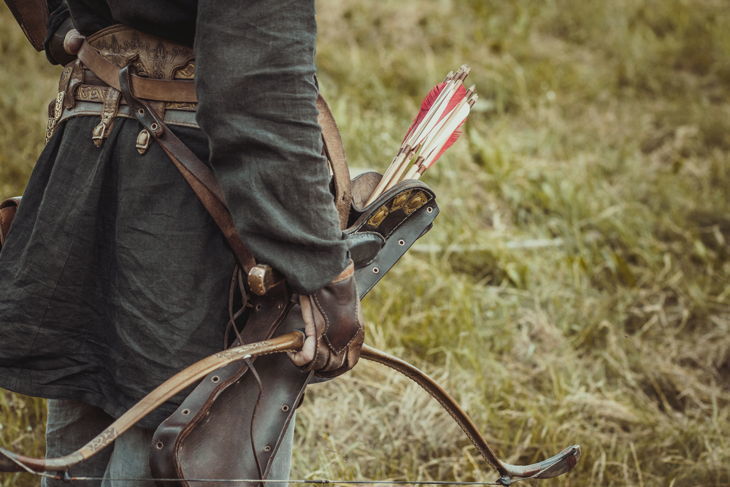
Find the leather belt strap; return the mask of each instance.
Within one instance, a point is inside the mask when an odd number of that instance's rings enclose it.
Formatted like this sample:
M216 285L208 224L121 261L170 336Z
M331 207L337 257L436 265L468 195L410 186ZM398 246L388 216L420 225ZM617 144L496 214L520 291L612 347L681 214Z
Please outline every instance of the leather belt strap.
M169 80L146 78L131 74L130 79L131 91L135 97L146 100L161 101L197 102L196 90L194 81L178 80ZM94 48L85 41L77 55L79 60L100 79L110 86L120 91L119 76L120 68L106 59Z
M99 102L92 102L81 100L77 99L72 109L64 108L61 116L57 122L60 123L71 118L81 116L100 116L104 106ZM166 109L163 120L167 125L182 126L199 129L199 127L196 121L194 112L185 110ZM120 106L116 112L115 117L120 118L136 118L130 108L126 103Z

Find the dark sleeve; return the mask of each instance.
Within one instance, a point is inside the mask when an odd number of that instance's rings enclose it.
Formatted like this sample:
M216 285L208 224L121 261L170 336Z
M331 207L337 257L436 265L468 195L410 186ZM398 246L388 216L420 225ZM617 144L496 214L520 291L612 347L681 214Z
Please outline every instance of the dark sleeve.
M195 45L197 69L196 76L199 101L198 122L208 138L211 150L210 163L224 191L238 230L258 261L269 264L284 274L292 287L299 292L313 291L321 287L345 268L346 250L329 186L329 171L322 153L321 130L317 122L314 56L316 33L314 0L223 1L217 0L199 0Z
M51 64L66 64L75 58L67 53L63 50L63 41L67 32L73 28L68 6L64 0L48 0L48 6L49 10L48 29L44 45L44 50L47 58Z

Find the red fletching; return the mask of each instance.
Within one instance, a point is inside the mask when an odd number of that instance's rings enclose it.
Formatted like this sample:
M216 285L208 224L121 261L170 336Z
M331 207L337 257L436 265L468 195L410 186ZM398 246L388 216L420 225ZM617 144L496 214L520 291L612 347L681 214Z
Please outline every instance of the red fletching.
M459 124L459 125L455 131L450 135L446 142L437 154L432 160L427 163L426 169L430 168L441 156L449 147L455 143L462 133L461 127L462 127L466 119Z
M408 138L416 127L424 118L441 92L445 87L447 83L443 82L435 86L427 95L422 102L420 110L418 114L404 136L403 143Z
M451 112L462 99L467 95L467 91L463 84L460 84L457 88L455 93L453 94L446 107L439 118L440 121Z

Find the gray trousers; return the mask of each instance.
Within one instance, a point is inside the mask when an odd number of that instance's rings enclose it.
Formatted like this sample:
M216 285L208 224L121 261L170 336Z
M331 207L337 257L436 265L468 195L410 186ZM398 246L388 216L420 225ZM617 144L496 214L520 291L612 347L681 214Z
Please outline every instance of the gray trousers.
M71 475L104 478L97 480L80 482L80 487L156 487L154 481L137 479L150 479L151 475L148 458L154 430L133 427L106 449L90 459L71 469ZM100 409L77 401L67 400L49 400L46 436L46 456L50 458L64 455L82 446L109 425L114 420ZM294 421L292 421L272 466L269 478L285 480L289 478L294 427ZM42 487L68 487L68 483L61 481L44 478L41 483ZM282 486L286 484L266 484L270 486ZM225 483L231 486L237 485Z

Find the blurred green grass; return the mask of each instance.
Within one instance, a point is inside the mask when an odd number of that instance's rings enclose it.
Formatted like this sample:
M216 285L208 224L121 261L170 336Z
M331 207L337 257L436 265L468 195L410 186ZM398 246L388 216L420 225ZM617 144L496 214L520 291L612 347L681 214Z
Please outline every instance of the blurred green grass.
M533 462L574 442L584 445L584 456L574 473L546 485L730 486L730 289L728 253L730 234L730 10L724 0L513 1L460 0L408 1L319 0L319 80L341 126L351 166L385 169L423 96L448 71L468 62L481 97L462 138L424 179L437 191L442 211L436 225L364 302L370 343L408 359L429 372L455 394L507 462ZM490 480L495 476L437 406L413 386L372 364L363 364L345 378L311 389L299 416L293 477ZM3 7L0 16L0 195L19 194L43 142L45 104L52 98L57 71L31 50ZM42 401L0 395L0 445L41 453ZM5 479L4 486L35 486L36 479L22 477Z

